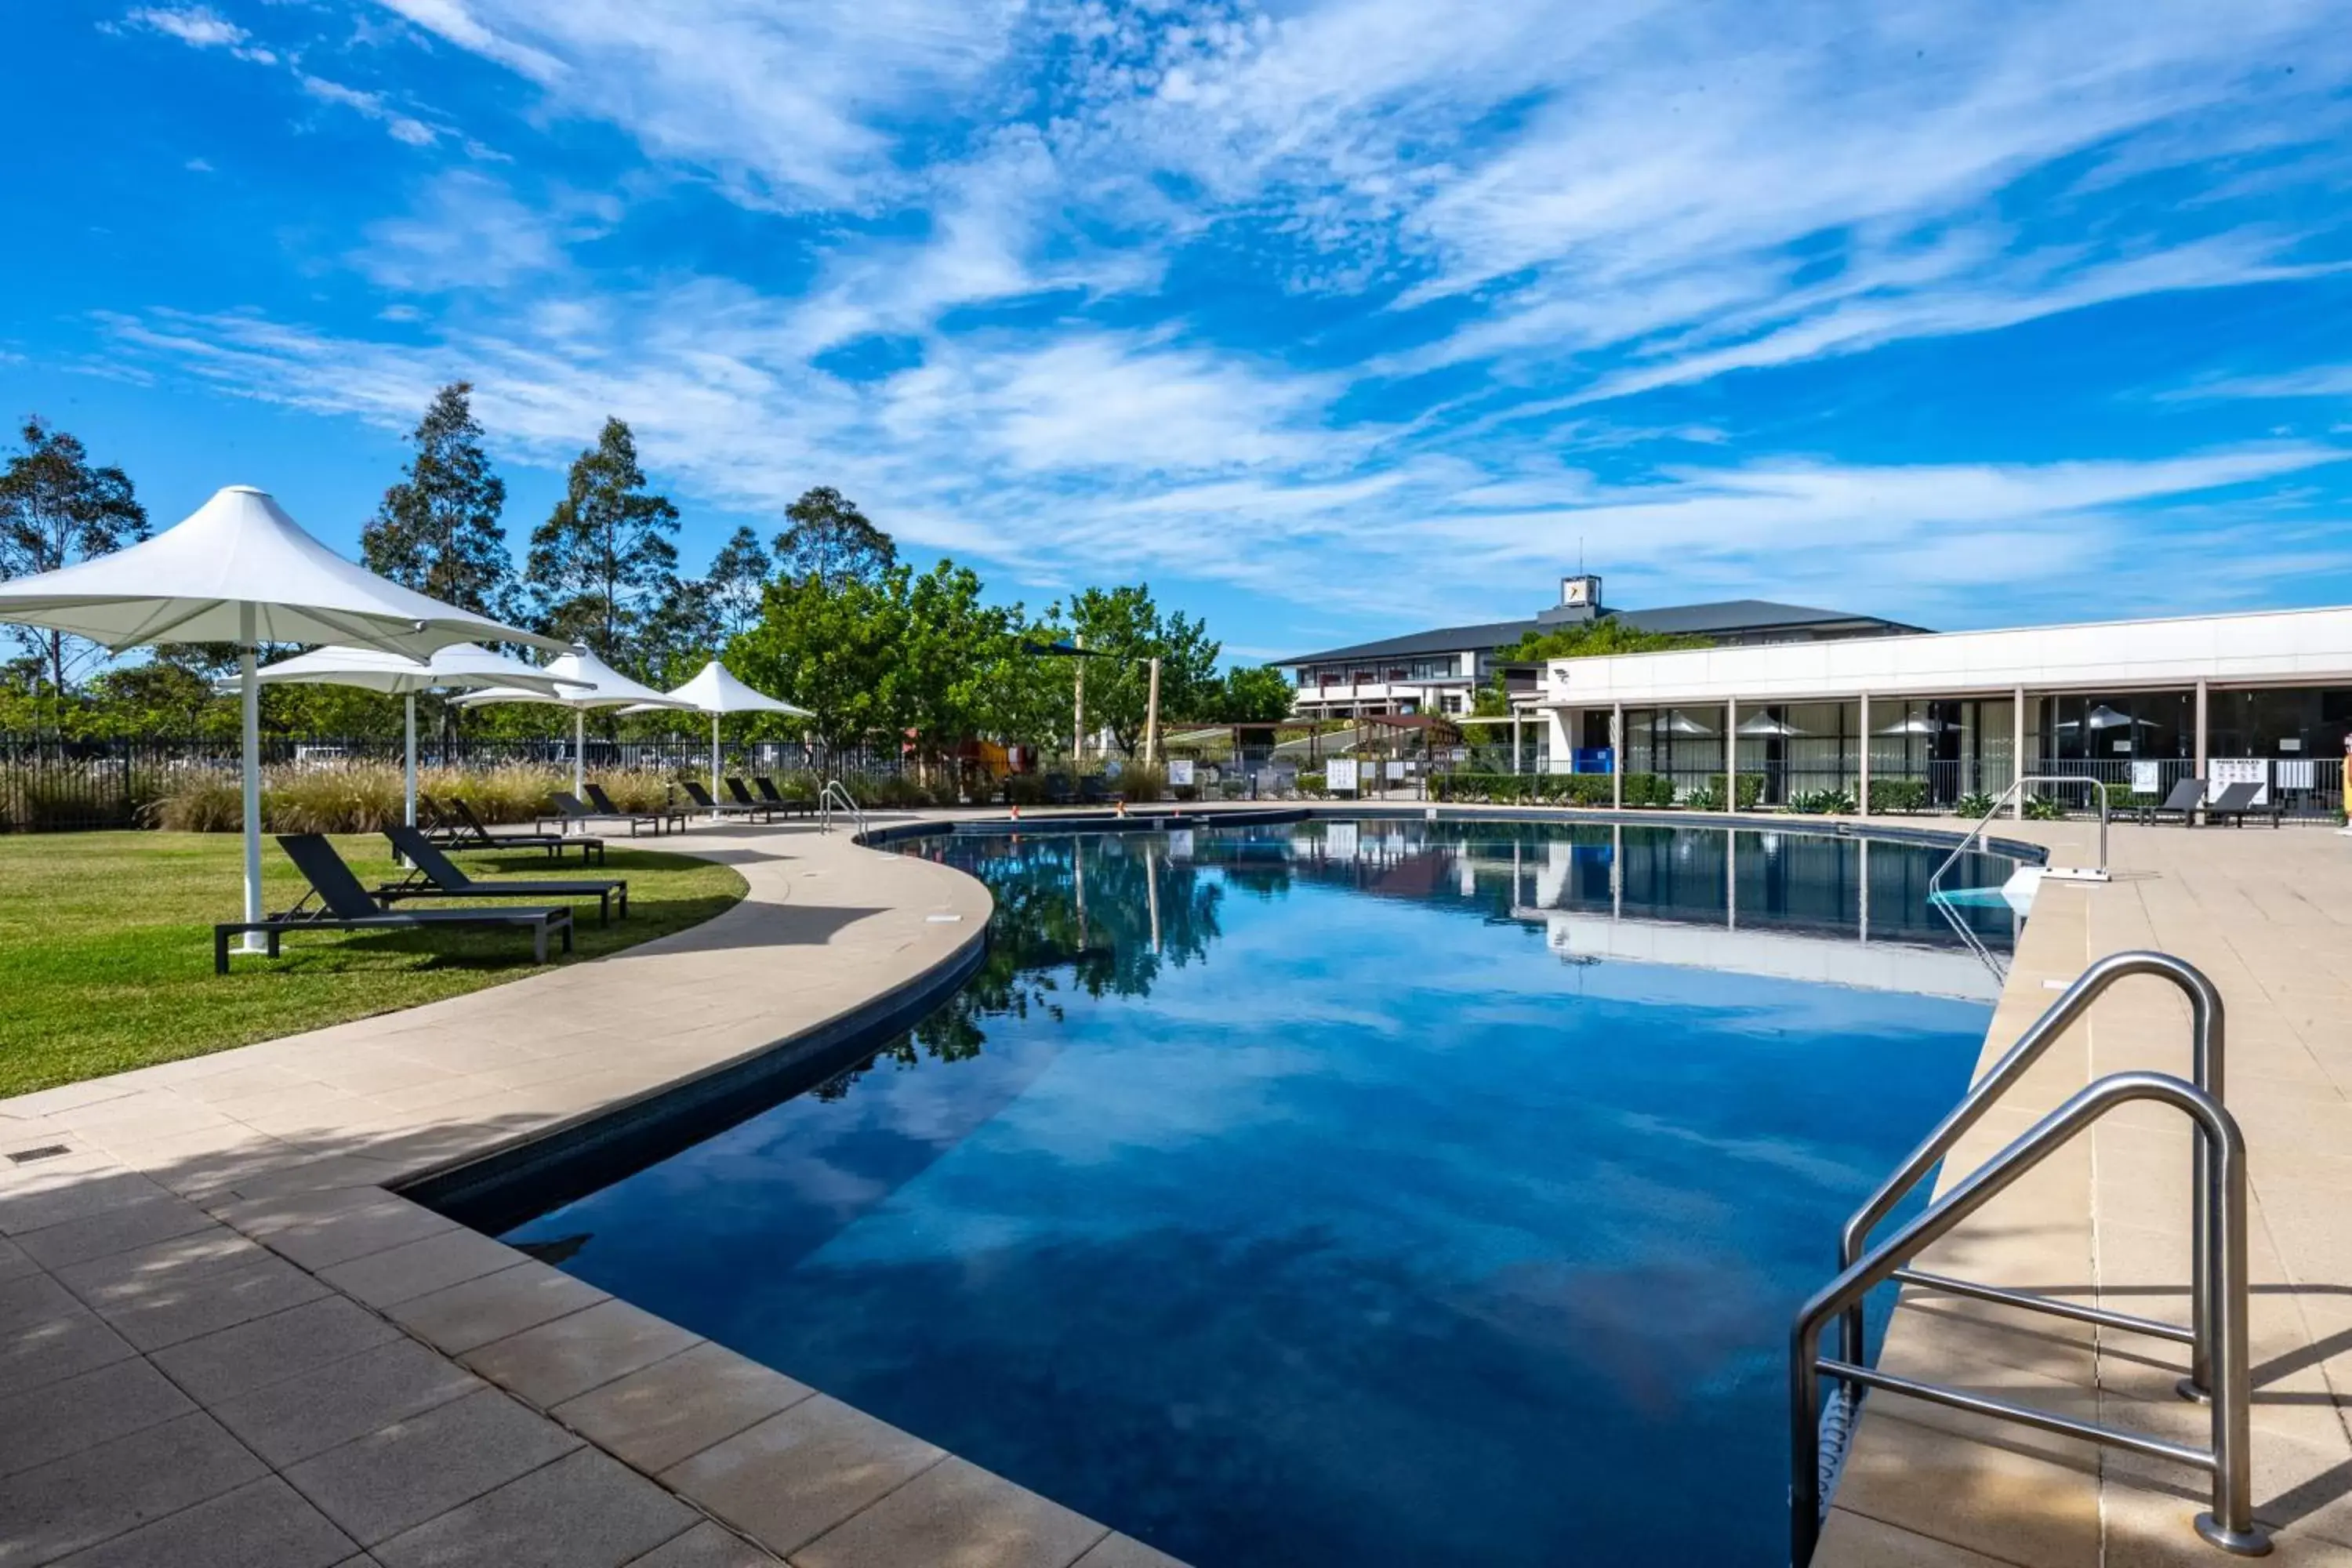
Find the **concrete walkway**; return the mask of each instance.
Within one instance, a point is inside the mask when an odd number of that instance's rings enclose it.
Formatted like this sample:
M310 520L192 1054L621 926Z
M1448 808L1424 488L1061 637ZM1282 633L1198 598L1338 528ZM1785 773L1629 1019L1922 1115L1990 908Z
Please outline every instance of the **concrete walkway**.
M919 858L866 850L808 827L699 829L678 847L734 864L751 887L744 901L708 924L612 957L403 1012L0 1102L0 1564L313 1565L705 1568L788 1561L803 1568L1149 1568L1170 1561L1093 1522L385 1191L429 1171L555 1131L812 1034L959 957L982 938L991 902L976 881Z
M2277 1531L2272 1563L2352 1564L2352 843L2319 829L2116 827L2112 849L2116 880L2105 887L2044 884L1981 1058L1989 1066L2089 962L2116 951L2156 947L2194 963L2217 984L2228 1009L2226 1098L2249 1142L2255 1515ZM1816 1562L1834 1565L2056 1568L2228 1562L2192 1532L2190 1520L2209 1503L2199 1474L2135 1456L1880 1394L1868 1403ZM2126 1107L1995 1200L1922 1262L1934 1271L2068 1296L2143 1316L2188 1321L2190 1138L2178 1115L2154 1107ZM1912 1290L1895 1314L1879 1364L1887 1369L2204 1447L2206 1414L2171 1394L2186 1347ZM2136 1067L2189 1075L2187 1005L2163 982L2136 978L2110 992L1946 1162L1944 1184L1974 1168L2037 1117L2098 1076Z

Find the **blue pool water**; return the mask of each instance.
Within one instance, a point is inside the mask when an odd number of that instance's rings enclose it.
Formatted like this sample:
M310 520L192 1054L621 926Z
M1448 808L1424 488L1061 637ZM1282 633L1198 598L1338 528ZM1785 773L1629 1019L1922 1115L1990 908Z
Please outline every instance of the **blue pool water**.
M1826 1278L1840 1220L1962 1089L1987 1023L1993 985L1925 897L1937 851L1852 840L1706 830L1365 822L1192 835L933 838L909 847L981 876L1000 900L989 960L959 996L887 1051L694 1147L509 1232L573 1273L1197 1564L1597 1563L1636 1551L1664 1563L1770 1563L1785 1551L1784 1342L1795 1304ZM1961 911L1996 946L2011 934L2006 909ZM1961 880L1998 886L2009 864L1987 857Z

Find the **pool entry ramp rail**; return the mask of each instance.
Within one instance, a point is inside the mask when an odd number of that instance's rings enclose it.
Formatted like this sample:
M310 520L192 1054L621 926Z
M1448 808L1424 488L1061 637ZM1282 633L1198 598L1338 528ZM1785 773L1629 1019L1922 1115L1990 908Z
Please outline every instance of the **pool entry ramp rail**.
M2085 868L2049 866L2037 869L2036 876L2058 880L2104 883L2109 881L2108 855L2109 807L2105 789L2098 781L2079 775L2024 775L2007 786L1932 873L1928 884L1928 902L1941 912L1968 947L1998 980L2005 977L2006 968L1955 907L1956 900L1945 888L1944 879L1963 854L1981 847L1986 830L2001 811L2020 798L2021 790L2031 785L2054 785L2089 789L2099 816L2098 858L2095 866Z
M1838 1275L1802 1306L1790 1331L1791 1563L1800 1568L1810 1563L1846 1437L1851 1436L1862 1391L1876 1389L2136 1452L2203 1472L2210 1478L2211 1508L2195 1520L2200 1536L2226 1552L2252 1557L2270 1551L2269 1537L2252 1519L2245 1152L2242 1131L2223 1104L2225 1017L2221 996L2202 972L2168 953L2127 951L2097 961L2059 996L1847 1221L1841 1240ZM2193 1130L2191 1322L2187 1326L1916 1269L1915 1258L2061 1146L2116 1108L2142 1100L2169 1106L2189 1120ZM2197 1447L1883 1372L1868 1365L1862 1303L1869 1290L1888 1281L2043 1313L2188 1345L2191 1363L2178 1392L2211 1408L2210 1447ZM2049 1113L1887 1238L1871 1247L1870 1232L1926 1178L1963 1135L2106 990L2134 974L2159 977L2180 988L2190 1005L2191 1081L2152 1071L2125 1071L2100 1078ZM1839 1325L1837 1355L1822 1355L1819 1337L1833 1319ZM1823 1380L1837 1384L1824 1403Z
M865 811L839 779L828 779L818 797L819 831L830 833L836 810L847 817L860 837L867 831L868 820Z

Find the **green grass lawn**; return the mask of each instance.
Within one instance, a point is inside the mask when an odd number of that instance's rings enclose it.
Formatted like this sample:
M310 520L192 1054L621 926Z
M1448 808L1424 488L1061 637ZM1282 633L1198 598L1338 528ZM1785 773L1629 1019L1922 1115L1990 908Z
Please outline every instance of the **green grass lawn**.
M241 841L236 835L116 832L0 836L0 1097L402 1008L536 973L528 931L290 934L278 959L234 957L229 976L213 974L212 921L236 918L241 906ZM557 865L538 854L459 855L476 879L610 876L629 881L630 916L598 927L593 900L576 904L576 962L702 922L740 900L747 886L731 868L611 844L608 865L583 868L575 854ZM374 835L337 837L335 846L370 885L396 877L386 841ZM264 840L265 908L285 910L306 886L273 843ZM415 908L463 904L455 899L421 901Z

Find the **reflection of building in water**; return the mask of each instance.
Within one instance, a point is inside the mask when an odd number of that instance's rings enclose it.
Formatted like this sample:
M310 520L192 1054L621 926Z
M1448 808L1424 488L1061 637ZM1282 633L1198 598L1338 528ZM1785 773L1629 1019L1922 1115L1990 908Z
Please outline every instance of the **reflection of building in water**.
M1313 879L1345 882L1365 892L1421 900L1450 892L1487 914L1543 924L1562 958L1606 957L1973 998L1995 995L1998 983L1951 928L1957 918L1994 948L2012 945L2018 919L2004 904L1956 908L1949 918L1929 903L1927 885L1941 851L1853 836L1597 824L1565 826L1401 821L1305 825L1283 837L1295 870ZM1976 856L1958 868L1954 885L1999 884L2011 868L2001 857Z

